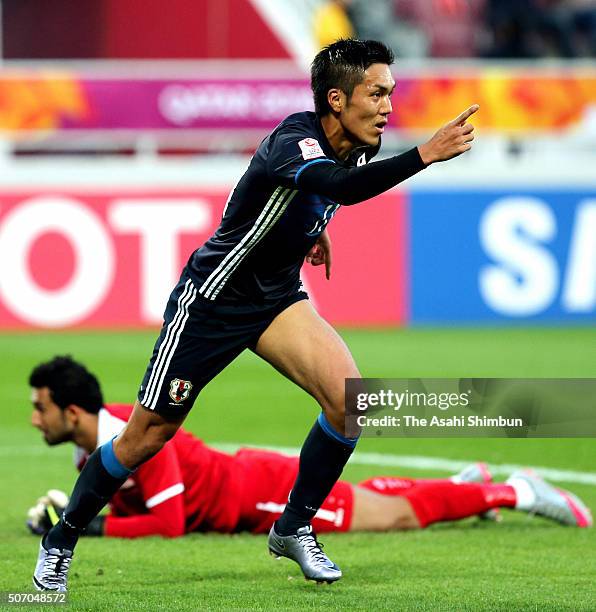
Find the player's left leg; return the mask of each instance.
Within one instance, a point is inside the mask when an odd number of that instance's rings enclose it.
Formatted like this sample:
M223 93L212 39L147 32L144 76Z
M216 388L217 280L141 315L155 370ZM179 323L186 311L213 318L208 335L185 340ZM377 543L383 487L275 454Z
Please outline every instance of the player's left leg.
M486 464L478 462L469 465L456 474L446 479L415 479L400 477L392 477L378 476L359 483L359 486L384 495L403 495L405 489L424 484L434 484L438 482L465 483L473 483L492 484L493 480L492 476ZM479 517L489 520L498 521L502 519L498 507L484 512Z
M358 440L345 436L345 379L361 377L346 345L334 329L318 315L308 301L300 301L290 306L277 316L261 336L254 351L317 399L322 411L302 447L298 475L285 510L271 532L269 544L274 553L293 558L298 562L308 578L331 581L341 578L341 571L322 554L311 534L310 522L338 479Z
M350 531L383 531L416 529L422 526L410 502L402 495L397 494L385 495L360 486L353 486L353 504Z
M389 488L385 486L378 487L385 478L373 478L354 487L352 520L350 530L355 531L362 530L381 531L422 528L437 522L458 520L503 507L539 515L569 526L590 527L593 521L589 508L576 496L568 491L557 489L531 473L522 471L514 473L505 483L487 483L455 482L448 480L438 480L414 481L411 486Z
M456 483L449 480L434 480L414 481L411 486L399 488L377 487L386 479L380 478L373 478L355 487L353 520L351 530L395 530L425 527L437 522L458 520L487 512L493 508L507 507L514 508L516 503L516 495L513 487L504 484Z

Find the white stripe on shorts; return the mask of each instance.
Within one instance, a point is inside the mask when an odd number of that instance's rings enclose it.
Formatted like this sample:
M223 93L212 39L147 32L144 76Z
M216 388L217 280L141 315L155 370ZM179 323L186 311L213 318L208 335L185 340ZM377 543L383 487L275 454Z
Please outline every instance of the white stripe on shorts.
M163 354L168 344L180 317L182 316L183 310L181 306L184 299L190 295L190 290L191 280L189 279L186 283L183 291L178 299L178 303L177 310L168 327L163 340L159 348L157 357L154 364L144 395L141 401L142 406L147 406L151 393L155 383L157 374L160 368L160 363L162 362Z
M168 326L166 334L159 348L158 354L149 380L141 404L147 408L153 410L158 399L163 381L175 350L179 341L180 335L189 316L188 309L189 305L196 299L197 292L190 278L186 283L183 291L178 300L178 306L174 317Z

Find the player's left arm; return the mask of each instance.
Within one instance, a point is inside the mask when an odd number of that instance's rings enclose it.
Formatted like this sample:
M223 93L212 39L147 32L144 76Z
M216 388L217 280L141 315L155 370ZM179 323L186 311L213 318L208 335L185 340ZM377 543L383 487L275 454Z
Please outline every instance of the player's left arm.
M149 513L129 516L120 516L108 515L105 520L104 531L105 536L133 538L154 535L160 535L166 537L176 537L185 534L184 486L182 476L182 472L173 442L168 442L154 457L145 463L134 473L133 478L141 490L144 502Z
M359 167L347 168L333 162L331 160L314 164L305 164L303 171L296 175L296 184L298 188L307 192L321 195L345 205L353 205L367 200L381 194L426 168L418 149L416 147L404 153L373 163L368 163Z
M135 538L159 535L160 536L174 538L185 534L184 506L179 494L177 499L173 498L165 501L151 510L149 514L141 514L122 517L110 515L104 518L103 535L110 537Z
M332 247L330 237L326 228L320 235L316 242L307 255L305 259L306 263L309 263L314 266L325 264L326 279L329 280L331 275L332 255Z
M67 494L59 490L51 489L43 496L38 499L35 505L28 510L26 525L34 535L44 535L48 531L58 522L61 515L69 500Z

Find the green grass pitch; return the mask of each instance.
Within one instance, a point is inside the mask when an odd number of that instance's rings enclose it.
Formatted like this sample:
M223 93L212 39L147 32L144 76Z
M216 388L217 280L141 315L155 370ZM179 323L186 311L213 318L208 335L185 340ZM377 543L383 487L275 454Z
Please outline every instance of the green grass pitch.
M111 539L81 540L71 571L70 610L314 609L337 610L595 610L596 539L594 530L574 530L508 511L499 526L472 519L409 533L332 535L322 538L330 555L344 570L344 579L332 586L319 586L303 581L297 567L287 560L275 561L267 554L264 536L197 534L170 541L155 538L133 541ZM0 521L0 591L28 592L39 540L28 534L24 524L26 509L50 487L70 490L75 479L71 447L47 448L29 422L30 410L27 377L32 365L57 353L70 353L99 375L107 402L131 402L142 376L156 332L6 333L0 336L2 425L0 429L0 471L3 515ZM345 330L343 334L365 376L386 377L426 376L593 377L596 360L596 330L586 328L556 329L473 329ZM312 400L258 358L246 353L204 390L185 426L209 442L299 446L318 412ZM362 439L358 451L431 456L471 461L481 459L493 464L516 463L594 473L596 453L593 439L508 440L504 439L386 440ZM375 474L400 474L445 477L445 473L349 464L343 477L354 481ZM584 484L561 483L581 496L595 510L596 486Z

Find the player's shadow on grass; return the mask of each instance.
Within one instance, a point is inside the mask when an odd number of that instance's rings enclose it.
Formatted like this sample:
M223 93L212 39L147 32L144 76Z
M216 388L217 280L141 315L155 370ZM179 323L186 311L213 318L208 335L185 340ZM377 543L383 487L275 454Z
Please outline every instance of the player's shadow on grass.
M521 520L512 516L509 520L506 518L499 522L477 519L465 519L460 522L450 522L436 524L432 525L420 533L426 533L430 534L440 532L470 532L487 530L506 533L522 531L526 532L533 529L554 529L559 530L568 528L548 520L535 516L524 516Z

